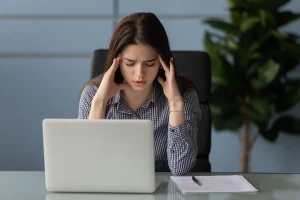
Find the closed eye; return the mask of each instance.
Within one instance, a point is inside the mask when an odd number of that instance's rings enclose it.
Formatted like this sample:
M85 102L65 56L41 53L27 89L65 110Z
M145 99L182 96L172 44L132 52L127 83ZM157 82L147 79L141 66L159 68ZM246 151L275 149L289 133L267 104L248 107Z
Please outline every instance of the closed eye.
M145 65L150 66L154 66L155 64L156 63L148 64L148 63Z
M136 64L134 63L126 63L126 66L134 66ZM155 65L155 63L150 64L146 63L147 66L151 66L150 67Z
M136 63L129 63L131 64L127 63L125 64L128 66L132 66Z

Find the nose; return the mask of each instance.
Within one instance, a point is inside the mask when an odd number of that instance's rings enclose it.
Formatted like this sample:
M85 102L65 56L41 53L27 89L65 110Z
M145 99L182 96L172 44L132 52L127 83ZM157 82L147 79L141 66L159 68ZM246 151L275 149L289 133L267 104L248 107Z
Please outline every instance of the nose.
M142 79L144 77L144 73L143 66L142 65L138 65L136 66L135 75L140 79Z

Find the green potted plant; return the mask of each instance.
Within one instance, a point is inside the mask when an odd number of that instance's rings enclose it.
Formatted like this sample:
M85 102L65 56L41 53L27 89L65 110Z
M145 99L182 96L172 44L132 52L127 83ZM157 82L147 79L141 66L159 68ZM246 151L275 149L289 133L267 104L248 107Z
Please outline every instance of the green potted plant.
M212 79L211 106L213 125L216 131L227 130L237 131L241 130L242 137L241 162L241 171L244 172L248 170L248 162L249 152L258 135L262 136L266 139L273 142L278 138L279 133L297 134L300 135L300 119L286 113L296 105L300 100L300 77L292 77L290 73L299 66L300 51L299 36L292 33L282 31L281 27L293 21L298 19L300 15L289 11L282 10L281 7L291 0L227 0L230 13L230 20L210 18L204 22L216 31L206 31L204 40L205 44L205 49L211 57L212 61ZM255 133L249 133L252 126L256 128Z

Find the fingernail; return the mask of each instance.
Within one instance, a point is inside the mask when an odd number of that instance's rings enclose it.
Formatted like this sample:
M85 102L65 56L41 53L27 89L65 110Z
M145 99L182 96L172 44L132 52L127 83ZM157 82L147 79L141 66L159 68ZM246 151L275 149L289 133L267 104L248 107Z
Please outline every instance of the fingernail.
M173 63L173 57L172 57L170 59Z

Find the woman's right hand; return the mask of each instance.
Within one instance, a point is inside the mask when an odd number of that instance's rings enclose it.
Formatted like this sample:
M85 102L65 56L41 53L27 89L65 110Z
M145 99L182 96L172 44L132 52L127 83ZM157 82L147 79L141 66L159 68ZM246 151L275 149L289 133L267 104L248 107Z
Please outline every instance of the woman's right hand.
M110 68L104 73L103 78L95 96L93 100L95 102L102 102L107 103L107 101L111 98L119 91L128 87L130 86L126 83L118 84L116 84L114 80L115 74L116 71L119 66L119 63L121 58L121 54L116 58L114 58L113 62Z

